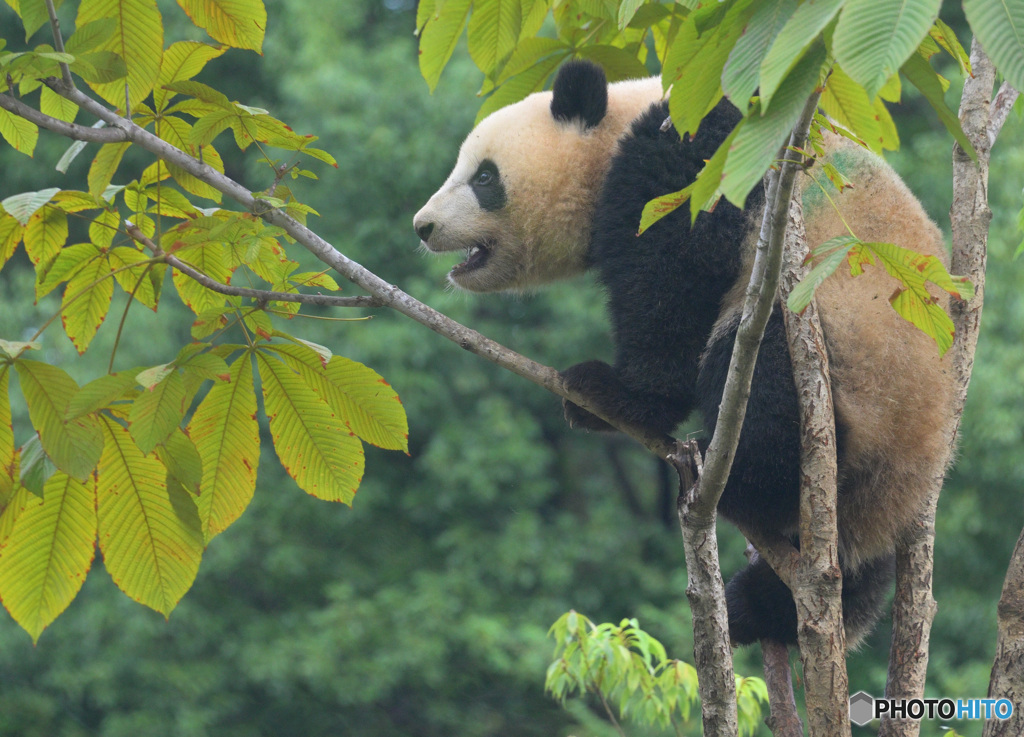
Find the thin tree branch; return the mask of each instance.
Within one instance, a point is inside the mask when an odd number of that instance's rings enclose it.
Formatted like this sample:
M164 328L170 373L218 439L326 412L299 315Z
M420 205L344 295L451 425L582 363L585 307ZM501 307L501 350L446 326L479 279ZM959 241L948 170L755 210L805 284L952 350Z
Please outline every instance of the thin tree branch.
M344 297L332 295L291 293L236 287L224 284L204 274L172 255L165 252L153 241L144 235L140 228L130 221L125 220L126 231L129 236L146 247L156 256L162 258L164 262L185 274L208 289L226 295L253 299L262 304L270 302L292 302L315 305L337 307L380 307L384 304L379 298L368 296Z
M841 598L842 578L838 557L836 437L827 350L814 299L801 314L784 308L784 318L800 414L801 449L800 518L800 552L795 585L792 590L797 612L799 646L803 668L808 726L812 735L850 734L845 632L843 627ZM790 205L780 300L784 304L789 294L810 269L805 263L808 250L800 199L795 197Z
M59 22L53 0L45 0L45 2L53 35L55 51L64 53L65 49ZM74 82L68 64L61 62L59 64L62 74L62 80L64 84L70 88L74 88Z
M769 695L770 713L765 722L774 737L803 737L804 729L796 706L791 673L788 647L782 643L770 640L762 640L761 644L766 687Z
M1013 88L1009 83L1004 81L991 104L988 128L988 134L990 146L994 146L995 142L1013 107L1019 95L1019 91Z
M969 302L953 301L951 311L955 332L951 355L956 388L953 401L955 422L948 441L948 459L953 455L973 366L984 299L988 228L992 216L987 197L989 159L992 146L1006 118L1005 113L1014 100L1009 88L1001 89L995 103L991 102L996 70L975 38L971 48L972 75L965 80L959 113L962 128L975 149L979 160L974 163L958 144L953 145L953 202L950 209L953 243L951 272L967 276L975 287L975 297ZM935 481L917 536L913 540L897 542L896 594L893 605L893 630L886 695L891 698L918 698L923 697L928 659L931 626L937 607L932 594L933 555L935 532L935 512L944 477L938 476ZM921 729L918 721L883 718L879 737L916 737Z
M344 277L381 301L382 305L394 309L457 344L464 349L490 361L580 406L636 440L658 457L665 459L676 449L672 438L605 416L584 396L566 387L558 371L527 358L509 349L420 302L338 251L328 242L282 210L271 208L242 185L121 116L74 88L68 88L60 79L48 78L43 82L56 92L107 124L107 129L85 128L68 124L33 110L6 95L0 94L0 106L19 115L31 111L31 117L24 116L41 127L73 139L106 143L115 142L130 142L202 180L269 223L280 227L305 248Z
M687 596L690 602L694 629L695 655L705 735L735 735L737 730L735 683L723 583L719 564L716 534L717 506L725 487L738 444L761 338L776 300L790 200L801 163L799 155L786 149L779 172L769 172L764 217L727 376L717 424L706 455L705 464L696 484L690 487L686 474L690 471L689 458L700 458L692 444L689 450L683 447L670 458L680 473L679 516L683 534L688 576ZM789 142L802 148L821 92L815 92L806 103Z

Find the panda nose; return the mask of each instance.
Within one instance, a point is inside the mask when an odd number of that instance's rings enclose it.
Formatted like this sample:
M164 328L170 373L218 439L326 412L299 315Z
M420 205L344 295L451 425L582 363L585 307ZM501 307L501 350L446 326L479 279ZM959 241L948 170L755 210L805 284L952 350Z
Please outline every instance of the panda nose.
M429 239L434 229L434 223L426 223L415 228L417 234L423 242L427 242Z

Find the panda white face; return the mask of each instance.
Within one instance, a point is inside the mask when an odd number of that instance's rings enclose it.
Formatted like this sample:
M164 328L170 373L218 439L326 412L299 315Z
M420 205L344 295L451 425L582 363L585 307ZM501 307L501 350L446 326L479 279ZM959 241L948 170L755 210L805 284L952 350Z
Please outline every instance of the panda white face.
M433 253L464 252L466 257L451 269L447 278L454 285L473 292L523 290L584 271L593 209L618 140L633 119L661 95L661 84L656 78L607 85L602 74L578 78L568 75L569 84L550 92L536 93L487 117L467 136L450 177L414 217L414 228L424 248Z

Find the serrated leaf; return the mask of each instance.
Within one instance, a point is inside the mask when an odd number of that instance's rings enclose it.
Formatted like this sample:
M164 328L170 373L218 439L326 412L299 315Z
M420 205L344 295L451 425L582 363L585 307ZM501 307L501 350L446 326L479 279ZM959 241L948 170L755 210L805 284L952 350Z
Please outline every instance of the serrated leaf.
M153 94L154 108L158 112L164 110L173 93L163 87L177 81L188 80L198 74L209 61L222 55L227 48L193 41L180 41L172 44L164 51Z
M177 0L180 6L197 26L204 29L214 39L235 48L250 49L262 54L262 46L267 20L267 14L262 0Z
M33 214L49 202L60 190L59 188L50 188L39 191L22 193L0 200L0 206L8 213L18 220L21 225L26 225Z
M40 111L44 114L69 123L74 121L78 111L78 105L59 95L46 86L41 87Z
M443 70L451 56L460 37L470 8L470 0L446 0L439 9L435 4L435 11L421 31L419 49L419 66L431 92L435 89Z
M73 600L83 584L92 562L97 531L94 484L91 478L84 483L58 471L46 482L43 499L27 503L0 549L0 598L11 615L30 635L36 643L40 634Z
M92 242L72 245L62 249L49 267L44 270L37 270L37 278L42 277L36 284L36 296L37 300L49 293L60 283L69 280L85 263L102 256L101 252Z
M163 28L161 15L154 0L83 0L79 8L76 25L81 25L104 18L114 18L117 23L116 31L106 40L98 45L96 53L105 51L114 53L122 59L127 70L126 80L92 84L93 90L111 104L123 110L125 103L125 84L127 84L130 103L132 107L142 102L151 92L156 81L163 49Z
M323 398L360 439L382 448L408 452L408 426L405 411L396 392L379 374L362 364L340 356L332 356L325 368L310 356L310 350L288 346L276 345L270 347L282 356L291 367L301 372L305 381Z
M766 114L777 90L814 42L839 11L845 0L817 0L803 3L789 19L778 34L761 64L759 78L762 115Z
M148 454L159 444L163 443L181 423L187 411L185 385L181 373L172 370L163 379L140 394L133 403L129 416L129 431L136 444L143 453Z
M16 150L29 156L33 155L38 138L38 127L33 123L0 107L0 135Z
M66 411L72 399L78 391L78 385L62 369L44 363L20 358L15 363L33 427L39 434L43 449L58 467L79 480L84 480L97 466L103 446L103 437L95 420L90 417L66 419Z
M125 153L131 145L130 143L109 143L102 146L90 165L88 176L89 193L95 197L99 197L109 185Z
M738 207L743 207L747 195L761 179L786 142L808 99L818 82L821 66L825 59L825 45L818 43L803 56L777 91L775 106L766 113L755 108L748 116L742 130L738 133L725 165L721 188L722 192L727 199Z
M225 529L241 515L253 496L259 459L259 429L255 418L256 408L250 354L244 353L231 366L230 382L214 385L198 407L189 425L188 433L200 455L203 472L198 507L206 543Z
M0 211L0 270L14 254L18 244L22 240L24 228L14 217Z
M199 496L202 478L202 461L194 444L181 428L175 428L169 437L154 450L166 468L169 476L173 478L191 494Z
M112 18L102 18L83 24L79 24L72 35L65 42L65 49L68 53L76 56L83 53L95 50L101 44L112 36L117 29L116 19Z
M112 87L114 82L119 82L123 91L124 80L128 74L127 66L121 56L112 51L106 50L101 50L79 54L70 65L70 69L92 85L105 84Z
M721 86L725 94L736 106L745 111L748 106L748 100L754 94L758 84L760 66L772 44L782 28L793 14L798 6L797 0L768 0L756 4L756 10L730 53L722 74Z
M27 223L23 236L26 252L37 268L45 270L57 256L68 239L68 229L67 216L63 211L53 207L46 206L34 213Z
M850 78L841 67L835 66L825 85L819 104L826 114L853 133L873 151L882 152L882 136L872 103L861 85Z
M875 0L846 0L833 35L833 51L837 61L851 78L863 87L869 100L873 99L888 79L895 74L927 35L938 15L941 0L888 0L882 3Z
M968 54L961 44L952 28L939 18L935 22L934 26L929 35L958 62L962 74L971 74L971 66Z
M127 430L109 418L102 419L106 444L97 477L97 509L99 540L105 567L117 586L130 597L167 616L194 582L203 550L203 539L196 518L176 508L183 500L173 498L166 482L166 470L156 457L143 455L133 442ZM187 505L195 505L186 493Z
M176 253L181 260L216 281L226 284L230 279L231 271L227 263L224 247L219 243L210 243L202 247L182 250ZM198 315L220 308L225 304L226 297L203 286L185 274L176 269L172 273L172 279L183 302Z
M1024 4L1016 0L963 0L963 11L973 31L998 70L1015 89L1024 91Z
M787 300L787 306L790 311L801 313L810 303L818 286L839 267L852 247L860 243L859 239L849 236L839 236L825 242L815 249L816 264L811 270L792 290Z
M131 369L124 371L102 376L81 387L70 401L65 414L67 419L72 419L95 412L106 407L111 403L126 397L135 387L137 383L135 376L142 369Z
M14 478L16 454L9 394L9 386L10 364L0 365L0 514L15 489Z
M936 72L932 68L926 58L920 54L914 54L906 62L901 69L902 73L924 96L936 112L940 120L954 138L973 160L977 161L977 154L962 129L957 115L946 105L944 98L945 91Z
M71 340L79 354L84 354L110 309L113 292L113 280L109 278L110 268L107 260L98 258L86 263L68 281L62 300L61 319L66 333Z
M468 28L468 48L471 57L479 69L489 76L494 77L500 64L509 57L515 48L519 37L522 21L520 0L475 0Z
M260 372L265 407L276 453L285 469L301 489L318 498L350 504L361 481L364 469L364 457L362 445L342 420L292 367L259 351L256 356Z

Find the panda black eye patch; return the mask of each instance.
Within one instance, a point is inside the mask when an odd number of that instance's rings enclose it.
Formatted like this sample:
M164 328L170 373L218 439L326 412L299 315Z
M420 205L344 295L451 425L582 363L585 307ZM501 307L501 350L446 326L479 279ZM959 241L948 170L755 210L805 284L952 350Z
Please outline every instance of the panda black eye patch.
M489 159L485 159L481 163L469 182L480 206L483 210L491 212L501 210L506 204L507 198L505 189L500 177L497 165Z

